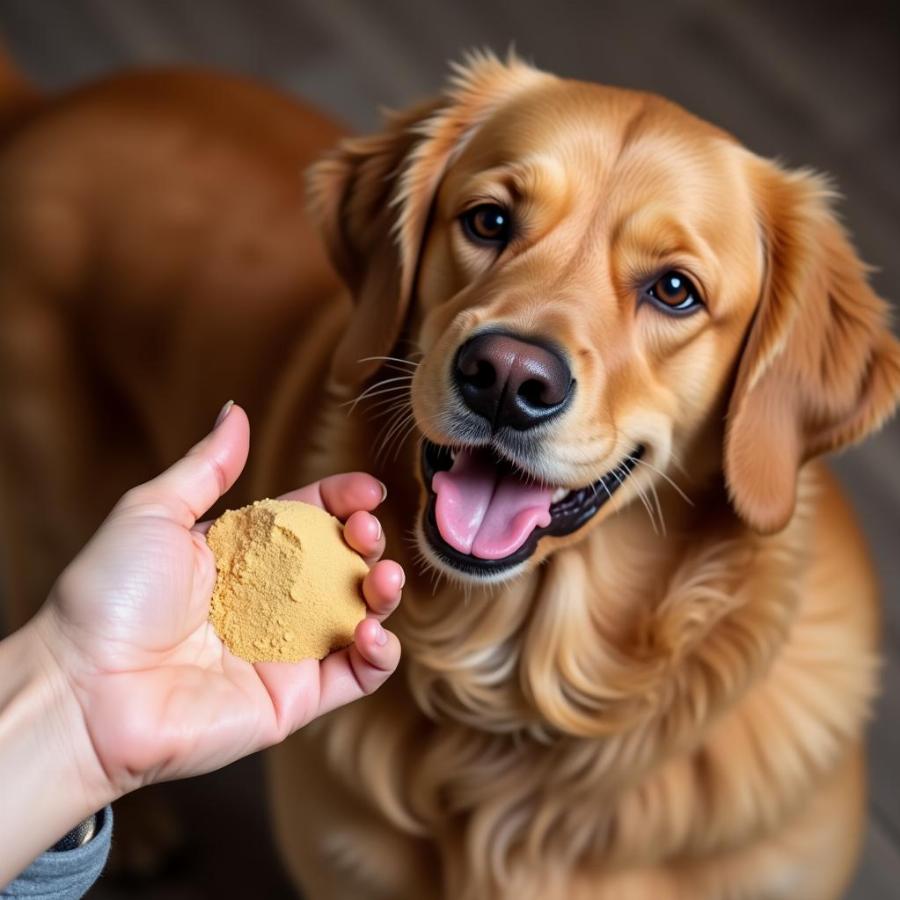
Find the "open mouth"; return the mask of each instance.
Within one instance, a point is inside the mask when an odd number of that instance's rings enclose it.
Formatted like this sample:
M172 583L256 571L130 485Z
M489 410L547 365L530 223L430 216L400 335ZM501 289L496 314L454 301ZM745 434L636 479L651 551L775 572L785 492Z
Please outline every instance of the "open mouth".
M618 465L592 484L574 491L539 484L489 448L450 449L424 440L421 458L423 478L429 494L424 521L425 535L435 554L445 563L468 574L485 575L496 574L520 564L533 554L541 537L546 535L563 536L576 531L592 518L629 476L644 453L644 446L639 446Z

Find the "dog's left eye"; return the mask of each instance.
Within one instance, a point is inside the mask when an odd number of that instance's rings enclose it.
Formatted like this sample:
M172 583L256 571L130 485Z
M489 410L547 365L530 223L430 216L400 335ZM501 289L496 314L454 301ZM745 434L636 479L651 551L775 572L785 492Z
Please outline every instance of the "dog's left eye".
M511 216L506 209L498 204L481 204L468 210L461 215L460 220L465 234L475 242L500 247L505 246L509 241L511 233Z
M702 305L697 289L689 278L679 271L673 270L666 273L647 289L646 293L658 306L669 312L682 313L690 312Z

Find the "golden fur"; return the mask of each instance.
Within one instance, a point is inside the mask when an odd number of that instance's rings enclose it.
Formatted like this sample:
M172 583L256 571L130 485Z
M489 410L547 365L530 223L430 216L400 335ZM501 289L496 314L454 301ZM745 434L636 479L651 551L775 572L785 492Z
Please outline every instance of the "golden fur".
M336 284L297 209L292 174L337 134L290 102L238 82L197 75L131 76L68 98L21 126L0 156L2 364L5 549L19 542L10 590L22 609L44 589L35 561L56 572L124 482L174 456L229 393L248 407L256 434L250 472L235 503L338 470L372 469L390 488L383 518L391 551L411 575L395 623L405 651L402 669L380 692L296 736L271 754L270 791L284 862L308 897L473 898L824 898L838 896L852 871L864 814L862 730L875 685L877 614L871 567L851 514L817 456L864 437L892 411L900 386L900 350L817 175L784 171L660 97L558 79L520 63L481 55L466 62L441 97L390 120L384 134L346 141L311 173L313 216L344 286ZM578 534L542 539L535 556L509 579L483 585L448 572L413 530L420 517L417 434L448 444L448 362L469 333L486 322L554 338L573 358L577 400L535 455L535 475L568 488L591 483L640 442L649 450L629 480ZM471 199L501 195L528 223L519 242L499 261L464 243L454 220ZM664 266L684 268L702 285L708 310L677 321L635 302L635 284ZM109 414L95 399L102 388L121 411L114 446L97 439ZM388 398L388 431L364 412ZM113 165L96 159L110 133L118 143ZM351 416L342 405L370 388ZM229 102L203 104L210 88Z

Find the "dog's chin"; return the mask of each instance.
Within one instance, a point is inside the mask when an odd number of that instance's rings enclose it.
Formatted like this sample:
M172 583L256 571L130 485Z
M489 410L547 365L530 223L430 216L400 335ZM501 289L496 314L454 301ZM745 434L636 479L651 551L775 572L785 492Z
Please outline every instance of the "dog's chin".
M425 500L417 521L416 536L421 555L434 569L453 580L481 584L494 584L507 581L529 570L541 556L539 549L546 538L563 538L578 532L594 519L626 482L644 453L644 446L636 447L615 466L592 483L576 489L540 487L516 465L486 446L453 449L423 439L420 461ZM497 517L501 519L499 539L485 540L481 528L498 533ZM461 521L469 536L453 526L455 517ZM437 485L435 475L447 473ZM501 520L504 514L511 520L507 524Z

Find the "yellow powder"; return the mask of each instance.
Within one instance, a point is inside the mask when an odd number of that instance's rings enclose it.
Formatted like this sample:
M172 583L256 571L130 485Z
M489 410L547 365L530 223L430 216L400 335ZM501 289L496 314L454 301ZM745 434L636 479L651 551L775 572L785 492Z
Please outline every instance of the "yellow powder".
M226 646L236 655L251 662L270 661L294 662L307 658L324 658L328 653L351 643L356 625L365 617L366 607L361 595L361 583L368 570L364 561L344 543L340 521L318 508L304 503L266 499L237 510L227 511L212 524L206 539L216 558L217 578L210 609L210 621Z

